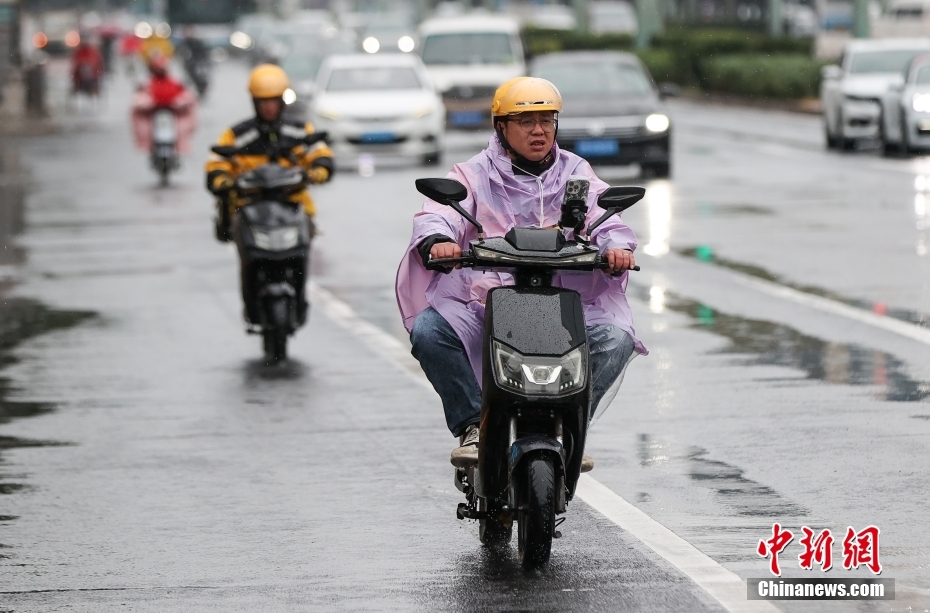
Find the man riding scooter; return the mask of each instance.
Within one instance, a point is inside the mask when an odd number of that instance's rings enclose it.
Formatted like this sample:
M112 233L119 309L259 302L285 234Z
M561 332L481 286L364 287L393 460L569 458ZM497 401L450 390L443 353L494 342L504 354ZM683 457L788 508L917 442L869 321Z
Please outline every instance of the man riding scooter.
M245 203L235 192L236 179L241 175L270 163L277 163L286 168L299 167L304 173L306 182L319 185L330 180L334 172L333 153L322 140L309 144L315 131L313 125L283 119L284 104L283 95L290 86L286 73L276 65L265 64L257 67L251 72L248 88L253 100L256 116L225 130L217 142L217 148L233 148L235 153L229 156L214 155L205 165L207 188L217 196L218 213L216 221L216 235L219 240L231 240L230 227L235 212ZM254 293L250 288L254 275L243 262L241 272L243 297L247 322L257 324L261 319ZM302 207L310 221L310 236L313 234L312 220L316 212L312 198L305 188L287 196L288 201ZM306 319L307 304L304 294L304 282L298 286L298 324Z
M478 461L479 423L481 419L482 342L486 300L490 289L513 283L510 274L431 264L431 260L461 257L463 250L478 236L475 227L466 223L453 209L429 199L414 219L413 238L397 273L396 294L405 326L411 335L412 352L442 400L448 427L459 440L459 447L452 452L451 462L459 468ZM594 203L609 186L595 175L590 165L578 155L559 149L555 141L562 101L556 86L544 79L521 77L502 84L491 101L495 132L486 149L466 162L456 165L447 176L463 184L468 193L459 205L482 224L488 236L503 236L515 226L546 228L558 226L562 212L562 202L569 178L589 180L588 202ZM551 285L576 290L581 296L591 357L592 387L589 420L601 401L610 402L624 368L634 353L647 353L635 336L630 308L625 295L627 272L635 266L633 252L638 242L631 229L616 216L599 225L589 239L606 263L606 272L580 277L557 273ZM593 469L593 459L585 455L581 471Z

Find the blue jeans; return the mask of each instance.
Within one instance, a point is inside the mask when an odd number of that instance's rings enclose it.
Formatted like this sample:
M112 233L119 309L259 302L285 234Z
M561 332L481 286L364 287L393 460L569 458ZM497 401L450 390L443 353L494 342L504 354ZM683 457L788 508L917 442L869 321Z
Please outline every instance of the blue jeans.
M456 436L461 436L469 425L479 423L481 413L481 391L469 361L463 344L449 323L430 306L420 314L415 321L411 332L412 354L419 362L425 374L441 398L449 430ZM624 331L610 324L600 324L586 327L592 371L592 386L589 419L593 416L593 411L601 399L621 373L634 349L633 339Z

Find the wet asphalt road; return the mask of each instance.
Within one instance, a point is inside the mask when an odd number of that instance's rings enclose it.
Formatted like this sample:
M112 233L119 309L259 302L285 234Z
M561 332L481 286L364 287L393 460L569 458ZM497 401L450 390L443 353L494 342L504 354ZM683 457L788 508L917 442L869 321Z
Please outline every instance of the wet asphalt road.
M339 611L724 611L723 607L681 571L582 502L573 503L547 570L528 576L518 570L511 554L482 549L473 524L456 521L448 436L437 398L316 304L309 325L292 340L290 363L272 369L261 364L259 341L242 333L234 250L211 239L211 202L202 188L201 155L192 156L169 189L159 189L143 155L131 151L126 112L129 85L122 80L113 85L106 110L71 112L65 133L16 142L31 179L21 262L4 262L4 320L29 325L0 327L4 369L0 389L0 611L198 610ZM588 447L598 462L593 477L743 579L767 576L767 562L754 553L775 520L792 529L880 526L883 576L897 579L896 602L778 604L783 611L921 611L930 608L930 532L926 509L930 460L930 347L919 339L778 294L778 288L799 288L837 304L926 324L930 308L930 256L926 255L930 159L883 159L868 151L842 155L823 151L818 117L674 103L674 180L647 182L648 198L624 216L641 237L640 272L630 286L638 333L653 353L632 363L618 399L593 429ZM314 281L388 335L405 341L393 297L393 275L420 201L412 181L444 170L379 165L371 178L346 172L316 191L321 231L314 252ZM203 152L223 127L249 114L242 67L225 65L204 108L196 147ZM452 135L443 167L480 149L483 135ZM781 558L786 576L824 576L798 569L796 540ZM602 169L615 183L635 180L630 169ZM830 578L864 575L834 567Z

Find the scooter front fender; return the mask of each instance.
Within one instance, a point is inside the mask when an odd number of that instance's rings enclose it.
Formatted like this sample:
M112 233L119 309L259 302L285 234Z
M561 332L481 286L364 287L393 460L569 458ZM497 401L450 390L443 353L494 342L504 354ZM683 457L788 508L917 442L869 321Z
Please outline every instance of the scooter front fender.
M562 444L557 440L551 437L542 435L527 435L516 440L511 447L509 457L509 477L512 482L514 472L528 454L539 452L553 459L557 473L564 474L564 450Z

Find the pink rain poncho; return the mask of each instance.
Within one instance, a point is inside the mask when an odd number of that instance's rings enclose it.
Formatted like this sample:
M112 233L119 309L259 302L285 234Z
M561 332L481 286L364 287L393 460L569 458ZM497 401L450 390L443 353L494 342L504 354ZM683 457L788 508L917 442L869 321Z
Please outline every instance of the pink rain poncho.
M451 208L427 199L421 211L414 216L412 240L398 270L396 281L396 296L405 327L410 331L417 316L430 305L445 318L462 340L478 382L481 383L483 328L487 292L494 287L513 284L512 274L477 271L465 268L446 274L425 269L417 248L424 239L437 233L453 239L464 250L477 236L476 229ZM510 158L495 135L486 149L466 162L455 165L447 177L457 180L466 186L469 196L460 204L481 223L487 236L502 236L513 227L552 227L560 220L564 187L571 176L582 176L590 179L588 203L588 225L605 213L596 203L598 195L609 186L596 177L590 165L578 155L555 148L555 163L539 177L514 174ZM634 334L631 310L626 298L627 274L614 278L602 271L577 273L563 272L555 274L553 285L575 290L581 295L586 325L606 323L615 325L634 338L636 353L646 354L646 349ZM632 230L617 215L598 227L592 237L592 244L602 252L614 248L636 250L637 240Z

